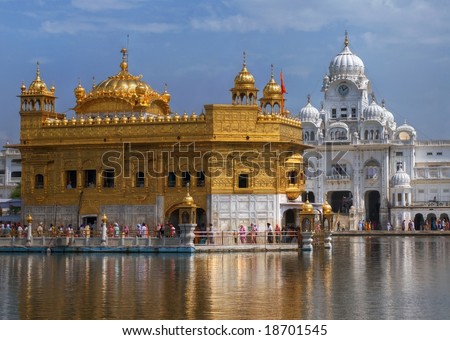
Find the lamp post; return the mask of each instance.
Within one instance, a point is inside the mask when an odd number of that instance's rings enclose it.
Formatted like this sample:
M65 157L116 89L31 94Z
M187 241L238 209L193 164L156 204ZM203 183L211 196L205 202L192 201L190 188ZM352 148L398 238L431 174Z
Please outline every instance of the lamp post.
M324 232L324 248L331 249L332 246L331 243L332 228L333 222L334 212L333 214L332 209L328 202L325 199L325 202L322 207L322 214L323 220L322 224Z
M106 228L107 218L106 214L104 213L101 219L102 223L101 240L101 246L106 246L107 240L107 232Z
M314 228L316 217L318 213L314 209L312 204L307 199L302 208L300 215L300 230L302 237L302 247L301 247L303 251L313 251L313 246Z
M31 246L32 236L32 223L33 219L31 215L32 214L28 214L27 219L27 237L26 246L29 247Z

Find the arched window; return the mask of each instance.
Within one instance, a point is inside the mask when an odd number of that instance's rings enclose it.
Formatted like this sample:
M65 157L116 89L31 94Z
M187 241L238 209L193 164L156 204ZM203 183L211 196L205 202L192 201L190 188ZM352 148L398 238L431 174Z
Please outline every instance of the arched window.
M310 134L310 140L314 141L315 139L314 133L313 130Z
M369 136L369 131L367 130L365 130L364 135L364 139L367 140L368 140Z
M41 174L37 174L35 177L35 189L43 189L44 187L44 176Z
M287 175L288 183L288 184L292 185L297 184L298 176L298 172L294 170L293 171L289 171Z
M137 187L144 187L145 185L145 180L144 173L142 172L138 172L137 171L135 180L136 186Z

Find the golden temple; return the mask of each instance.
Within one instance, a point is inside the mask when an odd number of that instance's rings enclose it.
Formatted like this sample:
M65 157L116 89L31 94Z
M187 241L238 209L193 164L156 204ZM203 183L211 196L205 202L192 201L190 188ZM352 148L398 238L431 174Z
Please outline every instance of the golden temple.
M186 196L187 188L196 206L198 223L211 223L219 230L232 230L252 222L264 225L268 223L283 223L288 210L299 209L299 196L304 190L302 127L300 121L284 110L284 98L281 86L275 81L272 68L271 78L264 88L262 98L258 100L254 77L247 69L245 53L242 69L235 77L229 104L207 104L201 113L180 114L172 112L169 105L171 97L166 89L160 94L139 77L128 72L128 52L123 48L119 72L86 91L79 81L74 91L76 99L73 118L55 111L56 98L54 85L49 89L41 77L39 63L34 81L27 87L22 82L20 98L20 144L12 146L20 150L22 157L22 202L24 215L31 214L36 221L58 225L63 224L100 223L100 216L106 214L109 220L120 224L133 225L144 222L150 225L167 222L178 223L177 208Z

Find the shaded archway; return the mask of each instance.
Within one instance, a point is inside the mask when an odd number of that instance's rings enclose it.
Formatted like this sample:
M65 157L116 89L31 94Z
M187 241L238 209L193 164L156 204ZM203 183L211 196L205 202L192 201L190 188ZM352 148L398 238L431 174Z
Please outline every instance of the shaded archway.
M289 226L294 226L296 225L295 210L296 209L289 209L285 211L283 215L283 219L284 225Z
M379 216L380 208L380 193L377 191L367 191L365 195L366 220L370 221L372 224L372 228L375 229L379 229L380 225L380 220Z
M445 220L447 222L449 221L449 217L447 213L441 213L440 215L440 219L441 221Z
M437 229L436 222L437 219L435 214L433 213L428 213L426 219L428 225L431 230L435 230Z
M350 208L353 204L353 196L351 192L349 191L331 191L333 192L329 192L328 197L329 196L328 202L330 203L333 212L338 213L348 214Z
M422 230L424 229L424 225L425 221L423 215L421 213L417 213L414 218L414 225L416 230ZM406 225L407 225L409 221L405 221Z

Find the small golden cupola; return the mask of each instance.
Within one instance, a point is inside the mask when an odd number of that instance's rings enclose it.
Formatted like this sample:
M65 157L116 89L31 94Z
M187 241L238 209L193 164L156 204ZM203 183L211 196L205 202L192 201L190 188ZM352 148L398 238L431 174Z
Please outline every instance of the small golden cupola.
M55 108L55 88L52 84L50 91L45 83L41 78L40 73L40 66L38 61L37 66L35 79L32 81L27 89L23 81L21 87L21 96L20 94L21 102L21 111L34 111L44 113L44 117L49 113L53 113Z
M270 114L279 114L282 106L283 97L282 92L281 86L276 82L274 78L274 74L273 65L271 65L271 78L265 86L263 90L263 98L260 99L260 106L263 113Z
M322 210L323 214L331 214L332 212L332 208L330 204L329 204L327 200L326 200L322 206Z
M77 86L74 90L75 97L77 98L77 103L81 102L86 96L86 92L84 88L82 86L80 80L79 81Z
M304 204L302 206L301 212L304 213L314 213L314 209L313 205L308 201L310 200L306 200Z
M49 91L44 81L41 80L40 73L40 67L39 62L37 62L36 75L35 79L31 82L27 90L28 94L37 94L52 95L54 92ZM22 86L22 92L24 92L24 86Z
M246 53L244 50L243 57L243 66L241 70L237 75L234 80L234 87L230 90L232 93L232 103L238 105L256 105L257 101L257 94L258 90L255 86L255 80L252 74L248 70L246 66Z
M88 93L83 94L82 89L80 84L74 91L77 99L77 104L74 109L77 114L118 113L132 113L136 112L156 116L168 115L170 111L169 103L170 99L170 95L165 91L162 95L151 88L147 83L142 80L142 75L136 76L129 73L128 68L128 51L124 47L121 51L122 55L122 61L120 64L120 70L116 75L112 76L96 85L93 85L92 90Z

